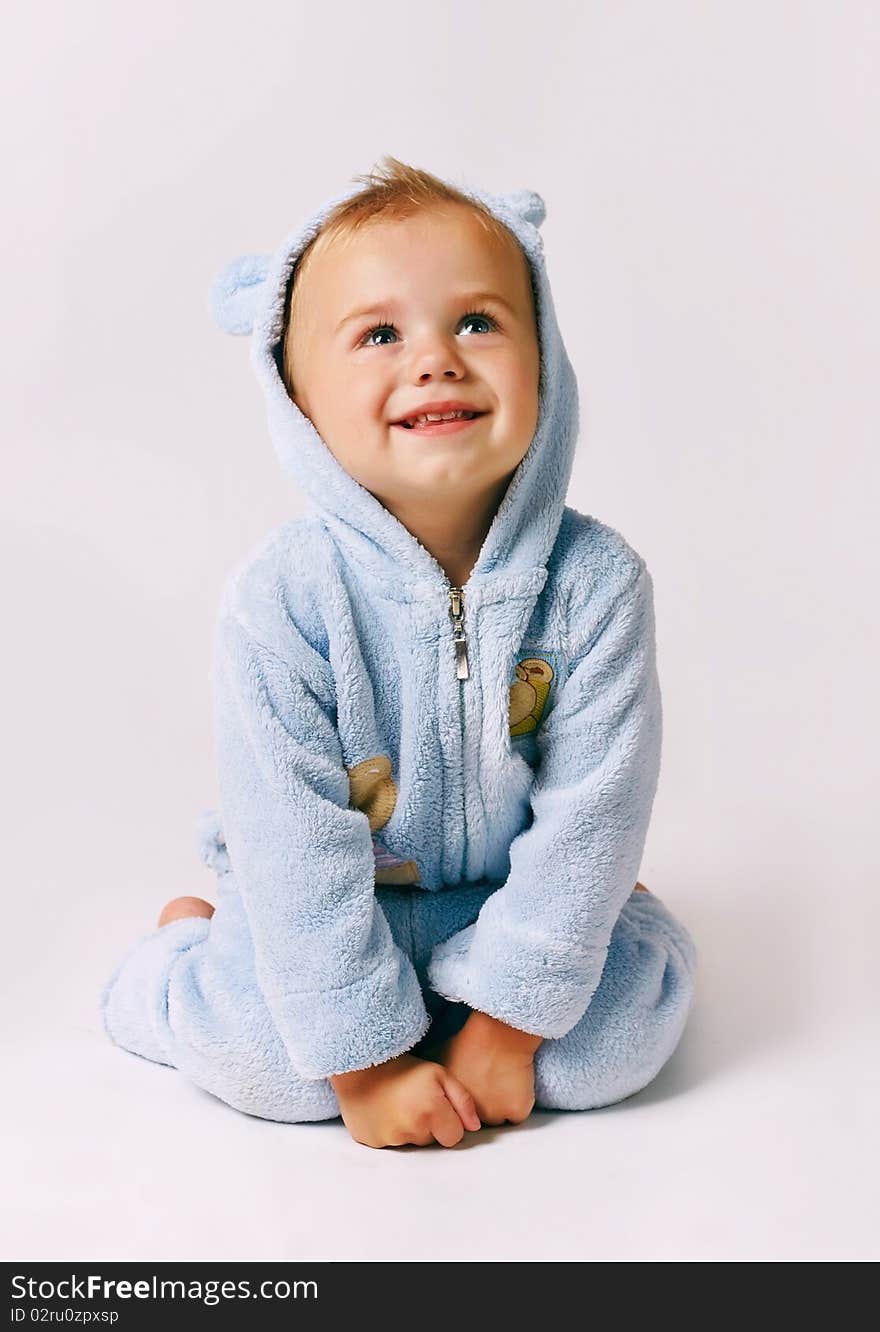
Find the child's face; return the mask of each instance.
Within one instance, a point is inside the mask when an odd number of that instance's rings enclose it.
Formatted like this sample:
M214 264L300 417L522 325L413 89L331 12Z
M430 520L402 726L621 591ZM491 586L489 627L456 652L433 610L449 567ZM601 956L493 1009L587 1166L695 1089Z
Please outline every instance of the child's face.
M490 493L516 469L536 430L538 411L539 349L526 259L512 238L508 245L484 230L468 208L453 204L441 212L419 213L403 221L381 221L320 253L317 249L297 291L298 309L290 332L293 397L344 469L395 513L426 496L449 509ZM409 429L397 423L435 401L460 400L484 414L460 428Z

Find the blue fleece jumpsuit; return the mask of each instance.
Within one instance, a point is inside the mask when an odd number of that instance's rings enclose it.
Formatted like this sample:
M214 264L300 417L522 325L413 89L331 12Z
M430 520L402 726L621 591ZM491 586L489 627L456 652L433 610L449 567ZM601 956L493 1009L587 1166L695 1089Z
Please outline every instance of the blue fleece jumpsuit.
M422 1049L459 1029L472 1008L544 1038L534 1057L537 1107L586 1110L621 1100L650 1083L680 1040L694 994L696 951L687 930L653 893L635 888L659 773L662 720L655 651L652 581L644 561L615 529L564 505L578 429L577 384L557 326L539 229L545 212L541 197L525 189L501 196L466 188L515 234L530 265L540 344L539 416L535 436L507 489L468 581L458 590L423 545L339 464L285 389L279 367L285 296L295 260L348 189L330 199L270 255L244 255L230 263L211 288L211 312L226 331L248 335L277 456L311 501L306 513L272 531L227 579L217 618L212 671L219 807L199 816L200 857L216 874L216 914L176 921L139 938L104 985L99 1002L110 1039L139 1056L177 1068L195 1083L244 1113L289 1122L330 1119L340 1112L329 1077Z

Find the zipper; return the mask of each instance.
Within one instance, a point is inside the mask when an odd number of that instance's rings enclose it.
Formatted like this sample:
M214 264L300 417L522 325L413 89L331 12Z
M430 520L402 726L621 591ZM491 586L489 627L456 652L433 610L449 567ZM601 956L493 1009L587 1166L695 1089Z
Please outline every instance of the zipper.
M460 683L469 678L469 670L467 652L467 642L464 625L463 588L456 586L449 586L450 612L453 623L453 638L456 655L456 676ZM463 882L465 873L467 841L466 802L464 786L464 709L463 684L459 683L459 714L462 750L462 853L458 881Z
M449 593L451 608L450 613L453 621L454 643L456 654L456 669L457 679L461 680L469 678L469 673L467 653L467 642L464 627L463 588L455 586L450 586Z

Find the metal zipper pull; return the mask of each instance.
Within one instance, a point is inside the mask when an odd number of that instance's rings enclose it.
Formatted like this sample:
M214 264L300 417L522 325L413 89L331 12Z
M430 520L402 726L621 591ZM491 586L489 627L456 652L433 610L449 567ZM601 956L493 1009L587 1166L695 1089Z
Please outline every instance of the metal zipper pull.
M459 680L469 678L469 673L467 653L467 642L464 630L463 591L461 587L450 587L449 594L454 631L454 643L456 654L456 675Z

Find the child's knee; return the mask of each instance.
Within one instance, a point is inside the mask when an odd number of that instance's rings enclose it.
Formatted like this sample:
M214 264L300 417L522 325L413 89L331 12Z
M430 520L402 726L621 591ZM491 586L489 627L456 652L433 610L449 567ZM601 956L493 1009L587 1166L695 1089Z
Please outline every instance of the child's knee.
M213 1068L183 1069L184 1075L195 1085L238 1112L271 1122L302 1123L335 1119L340 1113L337 1098L328 1080L308 1081L293 1075L289 1078L254 1074L252 1069L237 1067L228 1060Z
M682 1035L695 994L696 950L688 933L659 900L640 892L637 900L630 899L613 932L602 979L585 1014L572 1030L557 1041L545 1041L536 1053L536 1103L547 1108L590 1109L612 1104L634 1095L652 1081L672 1055Z
M171 922L166 926L138 939L114 970L100 995L99 1006L105 1032L114 1043L131 1052L154 1062L173 1065L171 1033L168 1026L167 995L170 974L180 957L204 939L210 926L202 917L187 917Z
M267 1120L292 1123L334 1118L340 1111L330 1082L304 1079L294 1069L256 978L250 949L235 948L233 936L216 938L212 936L200 952L185 959L170 973L167 1000L168 1023L171 1035L174 1064L187 1079L240 1112ZM231 927L235 921L221 902L216 920Z

